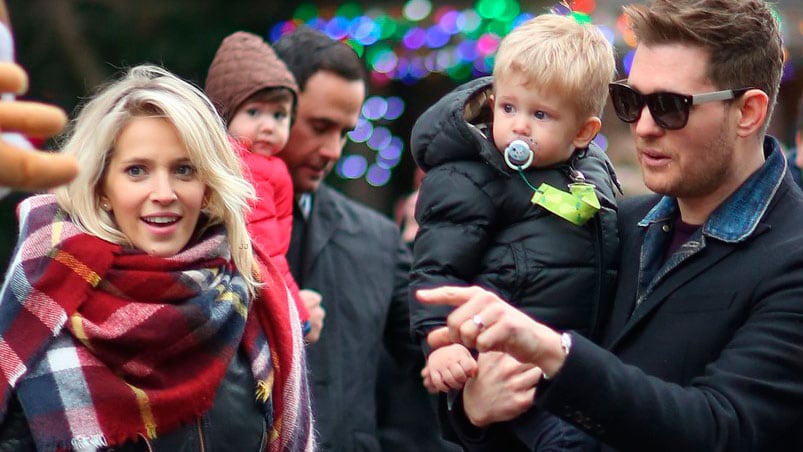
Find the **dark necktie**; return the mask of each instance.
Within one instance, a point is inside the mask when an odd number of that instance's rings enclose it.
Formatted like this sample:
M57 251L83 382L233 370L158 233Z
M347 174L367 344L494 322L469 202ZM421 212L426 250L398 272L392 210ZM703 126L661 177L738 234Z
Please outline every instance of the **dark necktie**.
M293 214L292 231L290 243L287 255L288 262L291 273L297 283L301 288L303 281L302 273L303 265L303 251L304 247L307 223L297 203L293 203Z

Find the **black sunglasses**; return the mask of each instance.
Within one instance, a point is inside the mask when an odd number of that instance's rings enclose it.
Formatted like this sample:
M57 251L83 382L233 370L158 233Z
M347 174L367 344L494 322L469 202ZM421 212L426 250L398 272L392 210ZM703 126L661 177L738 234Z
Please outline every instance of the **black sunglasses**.
M682 129L687 123L691 106L707 102L729 100L737 98L752 88L745 88L719 91L692 95L687 95L669 92L657 92L645 95L625 84L625 79L609 84L609 91L617 116L626 123L634 123L639 119L646 104L655 122L663 129L672 130Z

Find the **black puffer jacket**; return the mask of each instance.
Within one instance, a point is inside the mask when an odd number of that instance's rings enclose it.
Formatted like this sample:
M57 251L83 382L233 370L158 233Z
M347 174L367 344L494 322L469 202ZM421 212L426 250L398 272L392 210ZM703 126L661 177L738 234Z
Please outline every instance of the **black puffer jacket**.
M567 191L572 168L579 171L595 186L603 209L583 226L576 226L530 202L533 192L517 173L507 167L501 154L483 132L490 118L487 98L492 86L491 76L463 84L424 112L413 128L411 146L416 163L426 172L417 203L416 218L420 225L414 246L414 262L411 274L411 321L414 332L421 340L432 328L443 324L450 308L423 306L413 297L415 289L446 284L479 284L499 294L530 315L559 330L572 329L586 335L593 335L598 319L606 312L616 275L618 248L614 186L618 184L607 156L595 145L576 152L570 162L541 169L530 168L523 173L535 188L543 182Z

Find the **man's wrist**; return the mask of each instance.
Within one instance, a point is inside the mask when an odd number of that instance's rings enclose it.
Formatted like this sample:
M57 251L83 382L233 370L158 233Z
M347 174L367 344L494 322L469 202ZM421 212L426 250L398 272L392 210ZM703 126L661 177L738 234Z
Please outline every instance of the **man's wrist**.
M545 359L543 365L541 366L542 372L542 378L549 381L555 377L562 367L571 350L572 344L572 338L570 334L565 332L560 335L560 351L552 352L553 358L549 359ZM552 350L557 350L554 346Z

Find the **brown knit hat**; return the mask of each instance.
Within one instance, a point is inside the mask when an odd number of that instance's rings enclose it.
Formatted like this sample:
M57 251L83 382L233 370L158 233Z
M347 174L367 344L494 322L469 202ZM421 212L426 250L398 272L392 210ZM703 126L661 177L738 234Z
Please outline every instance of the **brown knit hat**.
M218 108L227 125L240 105L253 94L268 88L286 88L293 94L293 110L297 101L298 87L292 74L270 46L260 37L251 33L240 31L232 34L225 38L218 49L208 70L205 87L206 93Z

